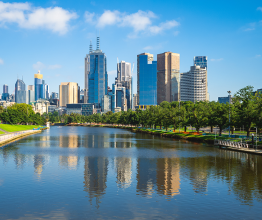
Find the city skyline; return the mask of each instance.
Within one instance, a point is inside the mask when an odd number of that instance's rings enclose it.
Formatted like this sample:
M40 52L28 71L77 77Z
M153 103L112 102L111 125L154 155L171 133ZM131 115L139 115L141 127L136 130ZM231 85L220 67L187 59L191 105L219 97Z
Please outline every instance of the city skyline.
M144 52L153 54L156 60L157 54L169 51L180 54L180 72L187 72L192 64L192 58L196 56L205 56L209 57L208 82L210 101L215 100L219 97L226 96L229 89L233 94L241 87L252 85L255 89L259 89L261 57L262 46L260 42L262 31L261 22L262 18L261 1L252 1L247 6L243 0L236 5L231 3L224 7L225 1L216 4L208 2L197 3L191 0L185 7L182 3L168 1L161 3L148 4L148 1L133 4L127 9L126 4L121 5L103 1L99 2L87 3L80 1L76 4L72 2L56 2L30 1L30 3L21 2L20 10L26 18L23 24L20 20L10 20L6 17L0 17L1 24L0 31L2 39L0 45L2 49L0 53L0 74L4 75L0 82L9 86L9 93L14 94L15 78L23 78L26 85L33 85L32 74L40 70L50 87L50 92L57 92L61 82L65 81L78 82L81 88L84 89L84 65L83 58L88 52L90 39L95 43L96 35L101 37L101 44L108 60L108 84L110 88L117 74L116 66L117 58L131 63L135 62L133 82L137 82L136 73L136 55ZM59 23L32 23L27 16L31 14L36 16L38 8L54 10L59 9L64 20ZM15 13L10 5L6 8L6 3L0 2L4 7L0 11L2 15L6 10ZM137 18L144 18L145 23L140 23L135 27L132 22ZM136 87L134 83L132 92L136 94ZM15 1L8 1L13 7ZM195 31L199 32L195 35L189 34ZM250 77L245 77L248 71ZM241 14L245 13L245 19Z

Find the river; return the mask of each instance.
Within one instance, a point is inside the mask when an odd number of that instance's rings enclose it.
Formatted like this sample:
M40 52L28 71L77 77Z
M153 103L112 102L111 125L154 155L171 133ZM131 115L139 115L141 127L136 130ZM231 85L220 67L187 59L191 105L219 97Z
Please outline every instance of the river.
M136 133L127 130L112 128L72 127L51 127L51 129L35 135L30 136L8 145L0 149L0 219L147 219L259 219L261 214L262 200L262 160L261 156L219 149L208 145L154 136L148 134Z

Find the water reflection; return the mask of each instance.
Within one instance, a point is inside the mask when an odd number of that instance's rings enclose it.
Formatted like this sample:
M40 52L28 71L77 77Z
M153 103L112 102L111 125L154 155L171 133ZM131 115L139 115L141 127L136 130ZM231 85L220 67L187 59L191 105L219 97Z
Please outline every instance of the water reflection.
M197 145L172 142L168 139L163 139L143 134L133 134L128 131L110 130L96 130L81 128L71 129L67 135L65 127L65 132L56 131L32 136L0 149L0 162L4 165L14 164L15 169L20 171L25 170L34 174L41 182L41 177L45 171L50 160L55 171L63 174L63 169L72 170L80 176L81 188L89 199L91 203L95 203L98 208L106 193L111 193L113 186L123 189L131 190L135 188L136 194L139 198L161 196L171 200L181 194L183 190L190 190L193 195L198 194L208 196L213 190L210 186L210 181L215 182L228 192L233 194L243 203L251 205L255 200L262 201L262 157L241 153L210 148ZM5 182L7 177L1 176L1 183ZM176 156L169 154L175 152ZM186 182L190 182L189 188ZM5 172L4 167L1 172Z
M84 191L86 191L87 192L91 203L94 197L97 205L101 202L101 198L103 194L105 194L106 189L107 185L106 184L107 180L108 166L108 162L109 164L108 158L101 157L97 158L93 157L85 157L84 160L85 161L84 168Z

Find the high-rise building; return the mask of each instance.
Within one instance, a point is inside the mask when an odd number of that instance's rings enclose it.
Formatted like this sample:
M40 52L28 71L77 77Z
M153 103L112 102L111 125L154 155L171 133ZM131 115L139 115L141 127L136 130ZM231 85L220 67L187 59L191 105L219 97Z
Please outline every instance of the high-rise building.
M51 97L52 95L52 99L58 99L59 98L58 93L52 92Z
M137 98L137 94L133 94L133 111L136 107L137 106L138 106Z
M74 82L63 82L59 87L59 97L60 103L59 103L61 107L66 107L67 104L74 104L78 103L78 84Z
M111 102L112 104L112 96L110 95L104 95L102 98L102 102L101 109L103 113L105 113L109 111L112 111Z
M27 95L26 86L24 82L22 81L24 80L17 79L17 81L15 85L15 102L18 103L28 103L28 99Z
M85 95L84 102L86 103L90 103L99 104L100 108L101 107L102 97L107 94L108 84L107 63L106 55L100 49L100 40L98 36L97 39L97 48L93 52L92 45L91 43L90 46L89 54L86 55L85 60Z
M37 74L34 74L35 91L35 101L36 101L41 98L42 98L43 91L43 87L42 85L43 75L39 73L41 72L39 70Z
M4 84L3 87L3 93L8 93L8 85Z
M138 104L141 105L157 105L157 61L153 61L153 54L146 53L142 53L142 54L137 55L137 92Z
M131 67L131 63L130 63L123 61L119 62L121 63L117 63L117 77L115 80L115 85L118 87L125 87L126 104L126 108L129 109L133 108L132 107L132 82Z
M207 80L207 72L206 68L202 68L199 66L191 66L191 67L190 71L185 73L181 73L181 81L180 85L181 91L181 101L190 101L194 102L199 101L205 101L209 99L208 95Z
M199 66L202 68L206 68L207 71L207 56L195 56L194 59L194 65Z
M34 86L32 85L28 85L28 102L30 103L35 101L35 93Z
M169 101L167 102L175 101L179 101L180 85L180 54L169 52L164 52L166 53L158 54L157 57L157 104L159 104L164 101Z

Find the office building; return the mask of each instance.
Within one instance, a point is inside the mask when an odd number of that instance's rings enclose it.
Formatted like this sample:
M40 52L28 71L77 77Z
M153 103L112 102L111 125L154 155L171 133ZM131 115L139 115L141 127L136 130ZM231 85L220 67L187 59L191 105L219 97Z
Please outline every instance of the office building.
M58 99L59 97L58 93L52 92L51 96L53 100L54 99Z
M91 115L97 112L95 110L95 105L90 103L79 103L77 104L67 104L66 106L67 114L70 115L72 113L80 114L86 116Z
M86 55L85 62L85 79L84 102L86 103L90 103L99 104L99 107L101 107L102 97L107 94L108 84L107 63L106 55L100 49L100 40L98 36L97 39L97 46L96 50L93 51L92 46L92 44L90 44L89 54Z
M59 87L59 97L60 103L59 103L61 107L66 107L67 104L74 104L78 103L78 84L73 82L63 82Z
M179 101L180 87L180 54L169 52L164 52L166 53L158 54L157 57L157 104L159 104L164 101L169 101L167 102L175 101Z
M207 83L207 72L206 68L202 68L199 66L191 66L191 67L190 71L185 73L181 73L181 81L180 85L181 91L181 101L191 101L195 103L197 101L204 101L208 100Z
M41 72L39 70L37 74L34 74L34 81L35 85L34 83L35 89L35 101L37 101L39 99L43 98L43 85L42 87L43 83L43 75L39 73Z
M125 87L126 109L132 109L132 82L131 67L131 63L130 63L123 61L119 62L121 63L117 63L117 76L115 80L115 85L118 87Z
M30 103L35 101L35 93L34 86L32 85L28 85L28 99L29 105Z
M18 103L24 103L28 104L28 99L27 95L26 86L24 82L22 81L24 80L17 79L17 81L15 85L15 102Z
M112 105L111 107L112 101L112 96L110 95L104 95L102 99L102 103L101 110L104 114L105 113L109 111L112 111Z
M207 56L195 56L193 61L194 63L194 65L199 66L202 68L206 68L207 71Z
M144 53L137 55L137 94L138 104L141 105L157 105L157 61L153 61L153 55L148 53Z
M3 93L8 93L8 85L4 84L3 87Z
M228 97L218 97L218 102L220 103L224 103L224 104L228 103L231 104L232 103L232 99L231 95L228 95Z
M136 107L137 106L138 106L137 98L137 94L133 94L133 109L132 107L133 111Z

